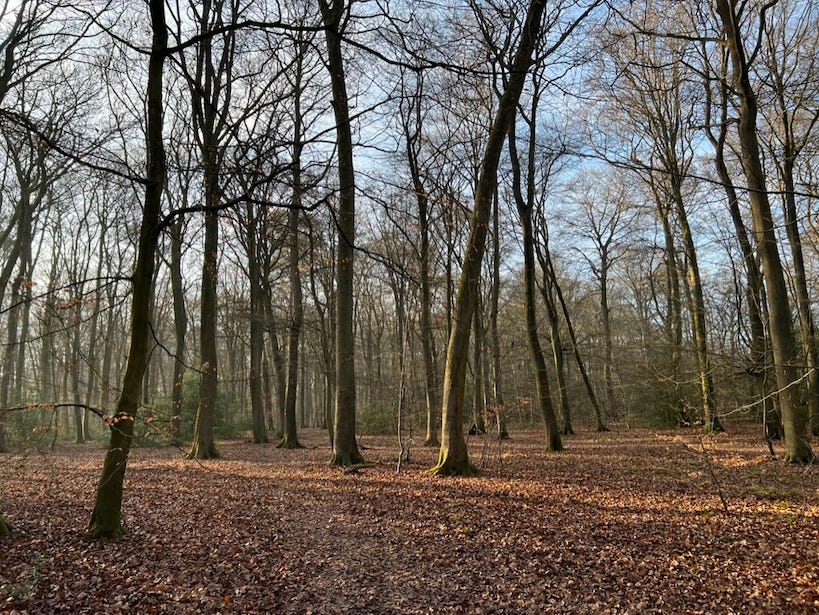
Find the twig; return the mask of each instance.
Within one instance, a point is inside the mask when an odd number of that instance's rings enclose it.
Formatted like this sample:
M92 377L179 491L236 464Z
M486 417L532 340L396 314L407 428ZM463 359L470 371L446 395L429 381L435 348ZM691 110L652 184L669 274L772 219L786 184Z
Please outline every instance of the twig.
M704 436L701 436L699 440L705 461L718 495L721 501L723 509L726 515L729 515L729 510L726 498L725 498L722 487L717 477L710 457L704 445Z

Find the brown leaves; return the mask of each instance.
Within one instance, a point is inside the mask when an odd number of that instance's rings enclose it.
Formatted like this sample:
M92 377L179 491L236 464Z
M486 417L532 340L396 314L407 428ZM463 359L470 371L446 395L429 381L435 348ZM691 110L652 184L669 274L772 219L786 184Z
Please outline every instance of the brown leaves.
M701 445L695 431L588 434L568 438L566 453L544 454L541 435L515 433L508 443L472 438L472 457L482 465L480 478L440 479L423 475L438 453L414 443L413 461L399 477L393 473L398 447L390 438L366 438L369 466L352 476L327 466L326 434L316 431L301 435L310 448L299 452L234 442L220 444L224 459L199 463L181 460L176 449L134 449L127 473L124 513L130 534L119 542L88 543L82 538L104 450L68 445L52 455L5 459L0 480L2 512L17 530L0 549L0 611L148 613L532 613L555 612L646 613L740 613L819 612L819 483L816 468L794 468L761 459L758 437L733 430ZM716 485L729 505L725 515Z

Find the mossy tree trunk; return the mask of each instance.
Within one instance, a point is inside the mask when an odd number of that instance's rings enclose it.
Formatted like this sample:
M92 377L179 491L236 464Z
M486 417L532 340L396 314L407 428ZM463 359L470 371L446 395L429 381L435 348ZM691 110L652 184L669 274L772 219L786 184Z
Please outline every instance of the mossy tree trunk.
M146 92L147 104L146 146L147 158L144 205L139 237L136 263L132 278L131 320L130 343L121 393L117 406L117 413L109 422L111 433L108 449L97 489L95 505L88 528L88 536L92 538L120 538L124 532L121 516L124 477L133 434L133 424L139 404L142 379L149 354L149 344L152 338L149 317L149 308L155 265L155 253L158 241L158 223L161 210L161 200L166 174L165 152L162 136L163 90L162 75L167 46L167 33L163 0L150 0L149 7L153 37L149 61Z
M491 212L493 196L497 185L497 170L505 139L516 114L516 108L532 62L532 56L539 38L546 0L532 0L529 5L519 45L510 68L509 78L490 131L485 152L481 163L480 174L475 193L474 207L470 225L470 233L463 260L463 265L453 312L444 379L441 444L437 465L429 471L436 475L470 475L476 472L468 457L464 432L464 401L466 372L471 324L477 298L478 286Z

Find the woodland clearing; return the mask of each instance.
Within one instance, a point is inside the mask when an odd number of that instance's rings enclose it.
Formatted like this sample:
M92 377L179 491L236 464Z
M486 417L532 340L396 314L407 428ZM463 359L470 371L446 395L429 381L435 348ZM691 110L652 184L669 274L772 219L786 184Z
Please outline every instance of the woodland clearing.
M351 471L328 466L326 431L306 430L299 435L306 450L287 450L235 441L220 442L221 459L206 462L184 461L176 448L133 448L126 477L123 517L129 531L124 540L90 542L83 537L104 452L99 445L61 445L53 452L29 450L0 456L0 509L15 531L0 544L0 612L70 613L819 613L819 469L785 465L767 455L758 427L732 426L729 433L705 437L695 430L588 433L567 437L565 453L545 453L542 434L513 432L511 441L470 437L470 456L482 472L475 478L435 478L423 472L433 465L438 451L416 445L397 475L398 446L395 437L361 436L368 465Z

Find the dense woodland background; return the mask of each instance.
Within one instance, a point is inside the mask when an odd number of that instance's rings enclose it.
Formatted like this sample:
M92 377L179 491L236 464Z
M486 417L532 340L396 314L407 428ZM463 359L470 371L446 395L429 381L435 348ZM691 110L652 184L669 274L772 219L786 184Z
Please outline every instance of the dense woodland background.
M621 2L596 0L467 2L206 0L202 2L20 0L3 4L0 20L0 451L44 446L59 440L103 440L130 422L138 444L177 442L197 458L218 455L215 439L239 437L297 447L299 427L329 428L336 463L356 463L355 433L397 433L406 441L437 445L450 370L449 359L463 359L459 428L502 435L511 428L546 424L548 448L560 449L560 434L613 427L701 425L715 431L738 419L766 424L765 437L785 437L788 461L811 461L810 433L819 434L819 380L814 315L817 292L817 120L819 116L819 12L810 1ZM469 345L451 346L459 322Z

